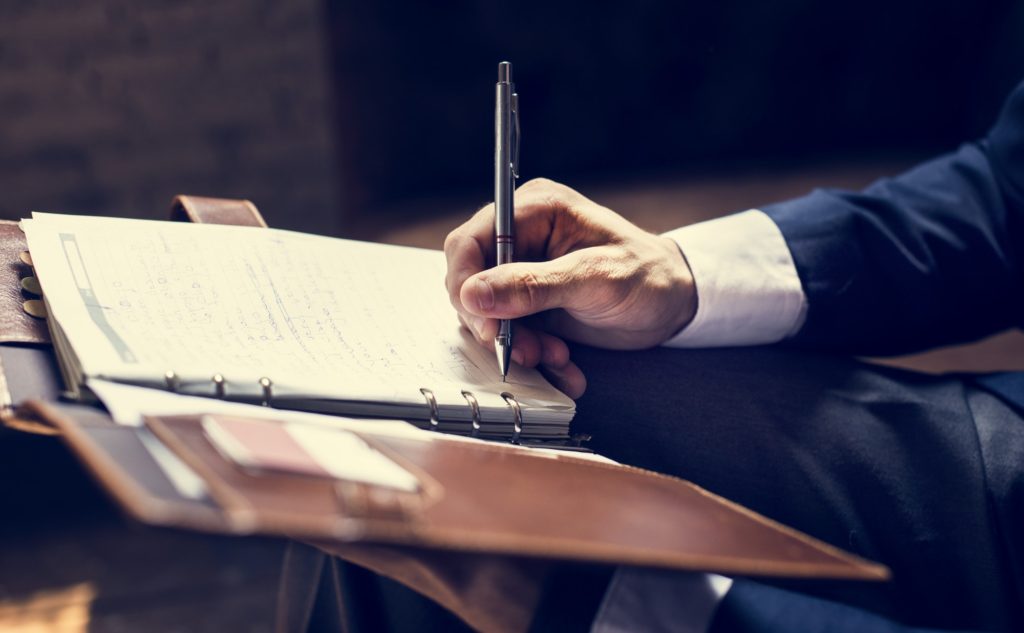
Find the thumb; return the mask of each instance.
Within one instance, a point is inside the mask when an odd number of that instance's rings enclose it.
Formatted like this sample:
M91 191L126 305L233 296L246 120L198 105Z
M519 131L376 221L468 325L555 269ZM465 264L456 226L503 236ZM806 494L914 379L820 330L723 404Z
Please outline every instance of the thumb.
M572 308L585 297L587 283L574 271L579 270L578 251L548 262L509 263L477 273L465 281L460 291L460 298L464 307L471 313L481 316L500 319L517 318L556 308Z

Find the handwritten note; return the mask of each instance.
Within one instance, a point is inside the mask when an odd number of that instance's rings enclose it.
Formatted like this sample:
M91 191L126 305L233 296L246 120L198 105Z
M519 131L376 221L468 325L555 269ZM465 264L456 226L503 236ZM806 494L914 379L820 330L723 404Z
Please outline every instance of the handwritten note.
M568 412L573 403L550 387L535 371L515 367L508 386L499 381L494 354L477 346L459 326L443 288L444 260L441 252L374 244L264 229L35 214L34 219L23 223L50 308L78 356L84 375L151 383L171 370L184 381L208 381L215 373L226 377L226 389L254 393L260 376L272 377L275 390L315 398L422 401L419 386L450 391L463 388L490 395L510 388L525 402Z

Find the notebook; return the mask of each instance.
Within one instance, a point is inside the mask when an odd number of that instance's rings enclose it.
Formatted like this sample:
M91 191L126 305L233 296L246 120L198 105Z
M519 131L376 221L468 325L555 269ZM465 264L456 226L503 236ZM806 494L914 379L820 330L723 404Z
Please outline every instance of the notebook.
M534 370L514 365L503 383L493 351L480 347L459 324L443 287L445 260L440 251L368 243L264 228L191 224L37 213L22 222L49 314L48 323L68 393L85 401L93 397L87 385L92 378L311 412L409 419L426 428L490 438L564 440L576 405Z

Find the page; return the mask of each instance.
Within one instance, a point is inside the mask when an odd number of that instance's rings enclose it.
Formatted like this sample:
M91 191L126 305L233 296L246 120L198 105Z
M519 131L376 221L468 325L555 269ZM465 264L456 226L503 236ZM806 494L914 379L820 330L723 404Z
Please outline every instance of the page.
M383 419L363 420L345 417L276 409L267 407L171 393L167 391L129 385L98 379L89 379L88 386L100 399L115 422L122 425L139 427L143 426L145 415L162 416L208 414L220 414L251 418L296 422L387 436L416 439L431 439L436 435L419 429L404 421Z
M441 252L381 245L269 229L39 214L23 224L47 302L79 358L85 375L156 384L172 371L185 391L198 386L209 393L213 374L223 375L229 395L260 395L259 379L270 377L276 396L405 402L422 408L421 386L432 389L445 404L461 401L461 389L470 389L490 406L505 406L494 394L510 390L528 407L548 407L572 414L573 402L549 386L537 372L514 366L507 383L501 383L493 353L478 346L461 330L443 288L444 260Z

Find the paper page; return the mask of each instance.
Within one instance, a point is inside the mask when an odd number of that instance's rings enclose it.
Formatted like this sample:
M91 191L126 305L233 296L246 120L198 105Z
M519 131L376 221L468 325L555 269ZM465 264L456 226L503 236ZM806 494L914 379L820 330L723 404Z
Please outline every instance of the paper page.
M357 436L347 432L299 423L288 423L286 428L291 437L301 446L314 461L337 479L355 481L413 492L419 490L419 482L416 477L383 454L371 447Z
M299 422L333 428L420 440L431 438L434 434L422 430L404 421L380 419L362 420L338 416L317 414L231 402L217 399L191 396L97 379L90 379L87 384L105 406L117 424L132 426L143 426L143 415L161 416L207 414L218 414L274 420Z
M523 403L572 410L573 402L552 388L535 371L514 367L507 384L500 381L493 353L478 347L461 331L443 288L444 260L441 252L365 243L266 229L40 214L23 223L38 274L51 309L75 349L87 375L153 382L171 370L186 383L208 383L214 374L223 374L232 393L258 394L258 379L269 376L277 394L423 404L420 386L446 392L463 388L488 393L512 390Z

